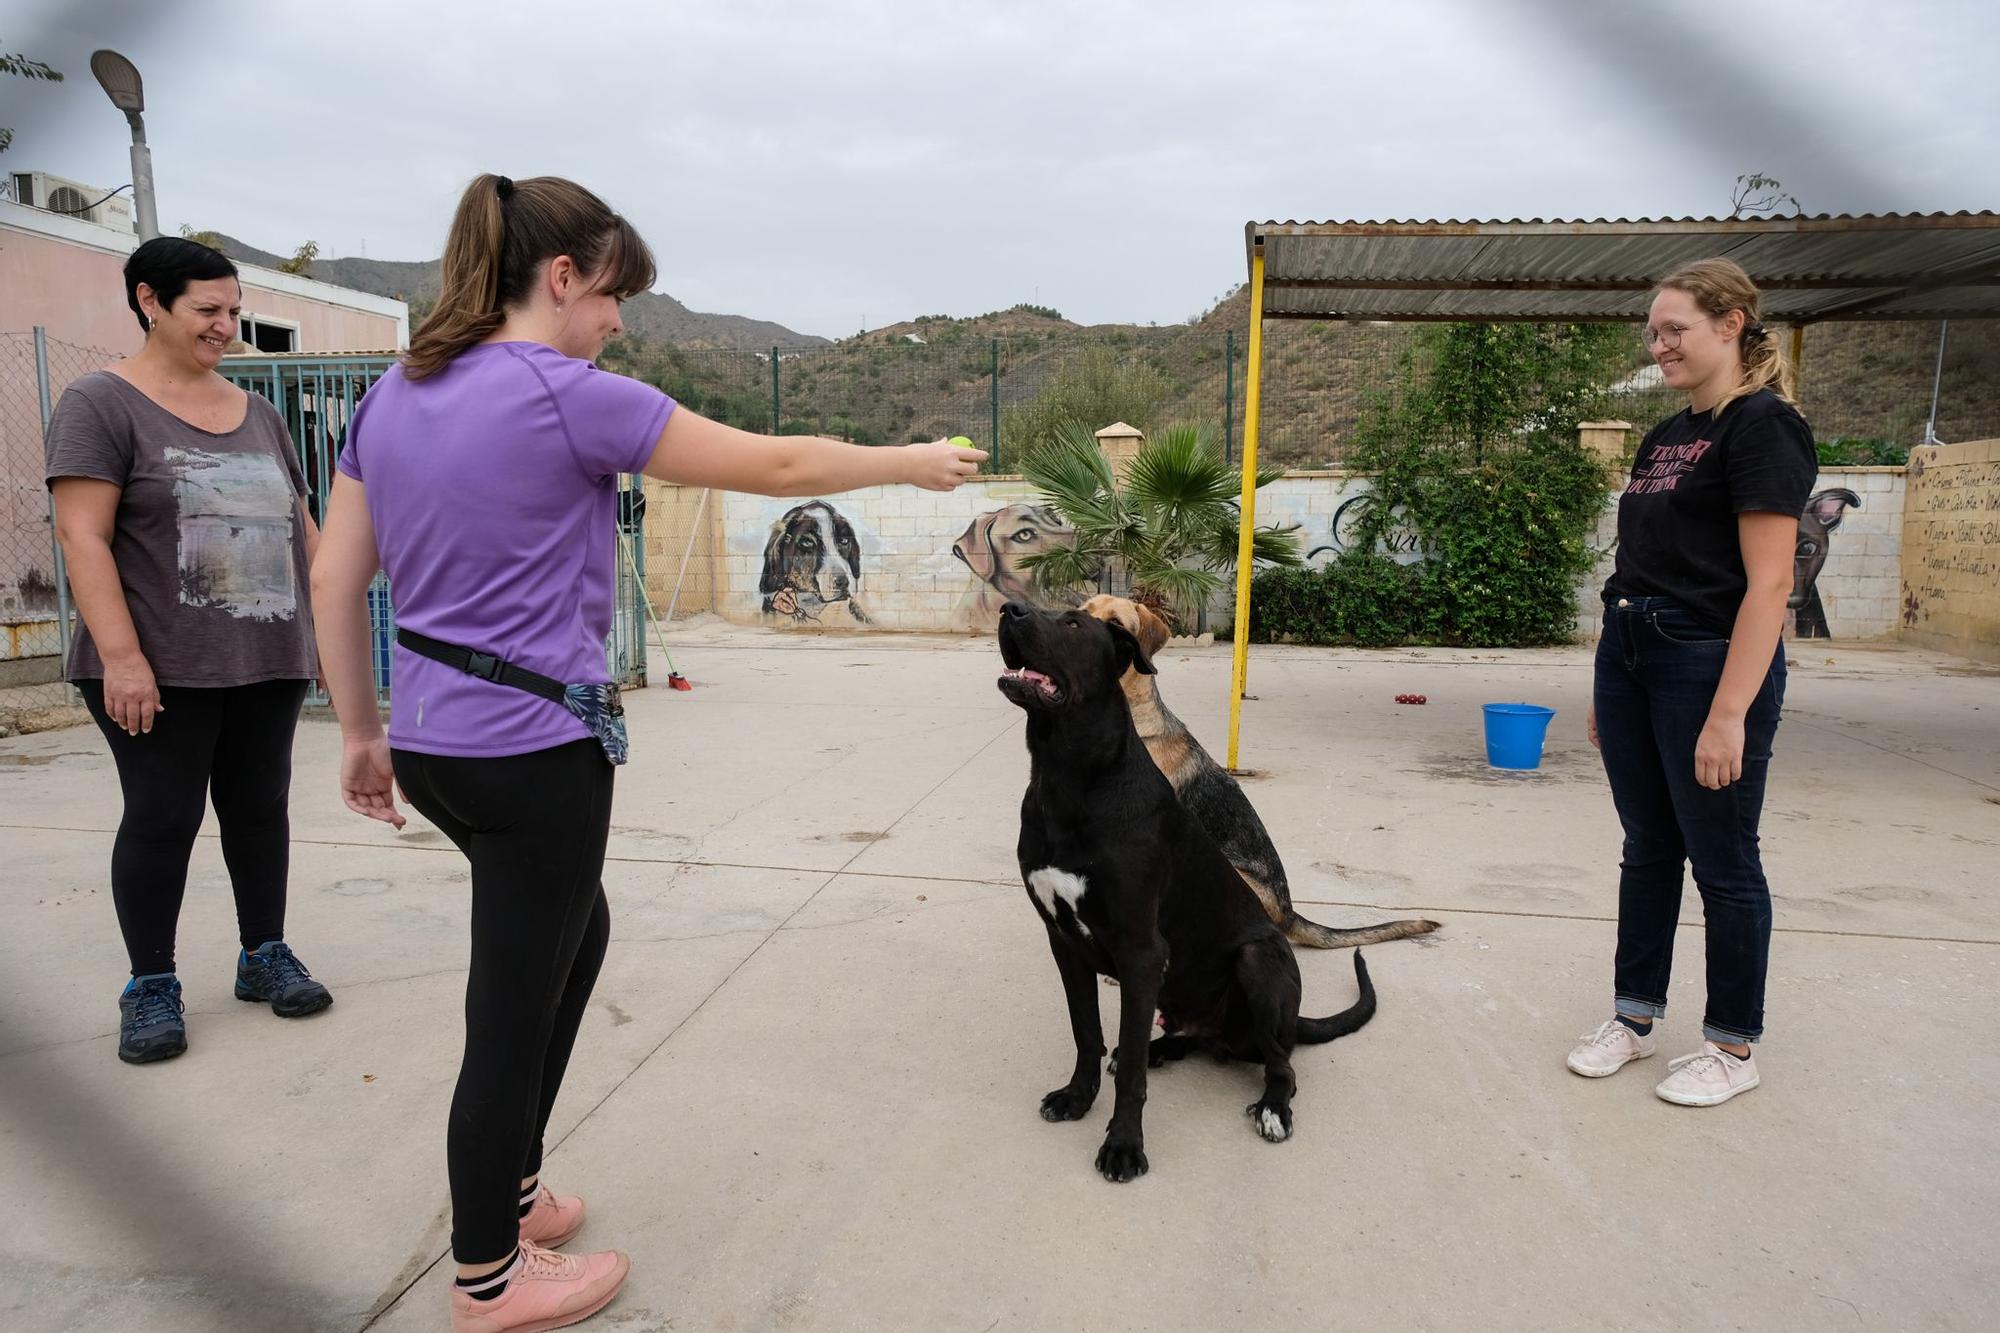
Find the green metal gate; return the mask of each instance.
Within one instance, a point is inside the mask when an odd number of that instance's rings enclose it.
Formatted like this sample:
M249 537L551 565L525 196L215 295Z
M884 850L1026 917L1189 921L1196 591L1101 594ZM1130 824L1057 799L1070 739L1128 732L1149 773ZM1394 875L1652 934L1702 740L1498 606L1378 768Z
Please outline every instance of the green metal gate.
M280 355L227 358L219 372L238 386L269 399L285 421L299 455L310 493L309 506L316 522L322 521L337 459L355 410L365 393L396 361L389 355ZM641 688L646 684L647 664L644 595L643 488L639 477L619 478L617 571L612 630L606 641L607 668L621 688ZM372 656L378 699L389 698L394 622L393 606L387 579L379 574L368 595L373 638Z

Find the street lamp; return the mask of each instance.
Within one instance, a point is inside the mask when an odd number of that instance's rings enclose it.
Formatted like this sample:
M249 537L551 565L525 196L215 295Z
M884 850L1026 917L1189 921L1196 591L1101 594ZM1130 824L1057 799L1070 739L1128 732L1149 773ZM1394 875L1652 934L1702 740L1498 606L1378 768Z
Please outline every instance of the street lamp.
M143 86L139 72L129 59L114 51L104 49L93 52L90 63L92 71L114 105L124 113L132 131L131 164L138 233L142 242L160 235L157 221L150 151L146 141L142 112L144 108Z

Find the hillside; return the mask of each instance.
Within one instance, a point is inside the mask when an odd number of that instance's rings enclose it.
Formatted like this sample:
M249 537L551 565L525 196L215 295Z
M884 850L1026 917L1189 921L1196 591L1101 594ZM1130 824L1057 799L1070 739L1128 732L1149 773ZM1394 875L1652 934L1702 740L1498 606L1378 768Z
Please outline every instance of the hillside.
M657 382L696 410L751 429L779 428L885 444L958 433L999 445L1003 469L1065 409L1151 429L1176 421L1207 421L1240 446L1245 404L1247 299L1239 292L1191 324L1162 327L1086 325L1019 309L960 320L931 317L890 325L824 346L782 349L774 382L769 354L715 351L630 339L606 352L606 365ZM1269 460L1300 469L1341 465L1356 426L1377 395L1395 395L1423 326L1333 321L1269 321L1265 331L1261 450ZM1823 324L1807 331L1799 398L1818 438L1886 441L1906 447L1922 439L1937 349L1937 324ZM1945 360L1936 433L1946 441L2000 436L2000 320L1953 324ZM1607 397L1601 411L1644 428L1684 405L1670 390L1650 389ZM1649 364L1634 336L1630 369Z
M696 312L664 293L644 293L625 303L623 315L630 334L691 347L743 349L826 344L826 339L799 333L780 324L733 315ZM356 290L410 302L414 325L436 300L439 286L439 261L392 261L352 257L313 260L306 276ZM224 252L246 262L274 268L285 259L224 234L217 234Z
M893 323L833 342L752 318L692 311L669 295L650 292L626 304L627 335L605 351L605 365L656 382L697 411L752 429L797 432L827 433L874 444L960 433L990 444L997 410L1002 463L1064 410L1124 419L1147 430L1173 421L1206 420L1240 443L1247 367L1248 292L1240 288L1189 324L1079 326L1054 310L1025 304L968 318L934 315ZM1338 466L1356 425L1376 393L1394 393L1421 326L1332 321L1270 321L1266 324L1261 446L1267 458L1295 467ZM1936 363L1937 324L1820 324L1806 333L1801 402L1822 441L1844 437L1912 444L1921 440ZM2000 320L1952 325L1944 363L1937 434L1946 441L2000 436ZM345 258L313 262L311 277L410 301L416 314L435 300L438 263ZM1607 402L1605 411L1644 426L1681 406L1675 395L1654 389ZM222 236L224 250L249 262L275 267L282 257ZM1635 337L1632 366L1647 364ZM775 384L769 348L780 348Z

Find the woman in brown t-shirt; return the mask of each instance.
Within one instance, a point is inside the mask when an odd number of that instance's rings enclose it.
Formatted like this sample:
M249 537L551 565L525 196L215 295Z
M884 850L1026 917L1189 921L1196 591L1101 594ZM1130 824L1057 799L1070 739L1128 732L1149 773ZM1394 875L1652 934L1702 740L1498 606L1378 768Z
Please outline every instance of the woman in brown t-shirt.
M187 1048L173 946L190 855L211 794L237 906L241 945L234 993L290 1018L319 1011L332 1001L283 941L289 841L288 801L293 733L307 687L317 671L308 595L308 561L318 534L303 503L304 478L283 421L269 402L232 385L215 370L238 327L242 291L233 264L218 251L180 238L155 238L138 247L124 268L127 300L148 336L138 355L70 384L50 421L46 472L74 599L83 622L65 669L109 743L125 800L110 867L114 900L133 975L121 996L120 1058L134 1064L173 1057Z

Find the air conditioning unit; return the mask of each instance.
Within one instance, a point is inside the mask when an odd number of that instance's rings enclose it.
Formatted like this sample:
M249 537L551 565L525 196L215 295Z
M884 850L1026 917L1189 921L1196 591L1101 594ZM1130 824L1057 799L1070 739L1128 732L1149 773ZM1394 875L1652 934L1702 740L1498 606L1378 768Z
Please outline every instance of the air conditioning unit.
M110 191L41 172L12 172L13 194L17 201L25 205L127 231L134 231L133 208L128 196L120 194L105 198Z

